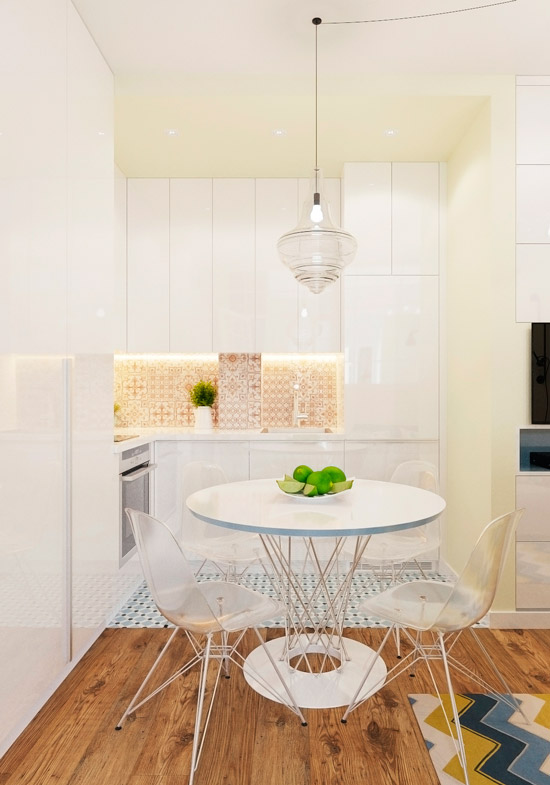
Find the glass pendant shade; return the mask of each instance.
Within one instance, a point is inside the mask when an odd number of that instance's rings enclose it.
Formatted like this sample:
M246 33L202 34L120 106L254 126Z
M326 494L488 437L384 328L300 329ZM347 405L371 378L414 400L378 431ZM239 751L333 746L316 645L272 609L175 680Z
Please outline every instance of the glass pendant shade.
M321 293L327 285L337 280L345 266L353 260L357 247L356 239L349 233L332 223L329 206L324 196L320 174L318 169L313 176L310 195L304 203L298 226L280 237L277 244L279 254L284 264L288 266L298 281L306 286L314 293Z

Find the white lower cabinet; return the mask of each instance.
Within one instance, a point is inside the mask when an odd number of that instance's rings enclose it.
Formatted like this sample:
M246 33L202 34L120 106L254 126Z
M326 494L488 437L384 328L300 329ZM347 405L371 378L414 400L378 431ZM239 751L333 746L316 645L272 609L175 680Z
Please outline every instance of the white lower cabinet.
M350 441L345 442L345 471L347 476L362 479L389 481L394 471L398 465L404 462L414 460L420 460L432 463L435 467L439 466L439 445L437 441L416 442Z
M550 608L550 525L548 515L550 507L550 476L532 475L525 475L516 476L516 507L525 509L516 533L516 606L518 610L541 610Z
M296 467L303 464L307 465L315 471L334 465L343 468L344 460L344 442L331 440L307 441L289 441L250 442L250 479L282 478L285 473L291 475Z

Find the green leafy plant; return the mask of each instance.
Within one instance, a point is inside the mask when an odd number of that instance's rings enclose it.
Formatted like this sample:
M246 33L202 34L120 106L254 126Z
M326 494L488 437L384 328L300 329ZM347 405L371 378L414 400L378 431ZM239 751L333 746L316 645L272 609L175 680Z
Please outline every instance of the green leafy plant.
M217 396L217 387L210 381L199 380L190 390L190 400L194 407L207 406L212 406Z

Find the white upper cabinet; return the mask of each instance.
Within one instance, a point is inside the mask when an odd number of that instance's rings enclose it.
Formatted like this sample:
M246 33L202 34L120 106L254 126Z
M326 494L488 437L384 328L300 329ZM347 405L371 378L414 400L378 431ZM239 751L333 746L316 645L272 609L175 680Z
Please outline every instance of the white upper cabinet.
M437 439L439 431L439 281L437 276L349 276L344 281L345 310L343 315L345 342L345 403L346 433L355 437L397 439Z
M391 232L392 254L392 273L396 275L418 274L425 275L437 275L439 271L439 165L435 163L393 163L392 168L392 224Z
M171 352L212 352L213 307L212 303L212 179L171 179L170 184L170 331L169 346Z
M341 284L339 279L319 294L314 294L305 286L298 284L298 352L339 352L341 344L340 304L341 290ZM341 205L340 182L339 178L325 178L324 185L326 198L329 203L332 219L337 225L341 225ZM301 214L303 203L309 194L310 186L310 180L300 178L298 186L298 209Z
M213 352L255 352L255 181L251 179L214 179L213 184Z
M127 245L128 271L127 287L128 295L128 352L168 352L170 347L169 332L170 325L169 256L169 179L129 179L127 196L128 226L128 241Z
M522 165L516 167L516 243L529 243L550 244L550 165Z
M383 274L391 274L391 212L392 208L391 195L391 163L345 163L343 170L343 212L345 229L351 233L357 241L358 247L355 259L346 269L346 275Z
M541 244L522 244L516 246L516 322L550 322L550 256L550 246Z
M277 250L277 241L281 235L294 228L297 222L298 184L297 179L256 179L256 214L255 218L256 244L256 345L257 351L270 352L296 352L298 348L298 330L297 319L298 297L298 286L291 271L282 263Z
M548 142L550 135L550 86L517 86L516 91L516 163L521 164L550 164L550 146Z

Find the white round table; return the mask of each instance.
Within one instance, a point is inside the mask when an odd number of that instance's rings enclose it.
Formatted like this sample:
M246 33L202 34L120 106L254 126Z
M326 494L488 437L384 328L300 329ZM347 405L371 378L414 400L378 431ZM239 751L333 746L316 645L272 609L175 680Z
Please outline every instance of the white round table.
M324 708L348 705L369 661L375 654L370 648L343 635L343 623L353 574L371 535L420 526L436 519L445 509L445 501L437 494L410 486L378 481L355 480L352 489L339 494L313 498L284 494L273 479L228 483L201 490L188 497L187 506L196 517L215 525L260 535L275 575L279 593L287 606L286 635L273 640L267 644L273 657L280 662L284 677L299 706L303 708ZM253 688L267 697L287 704L287 698L274 679L272 667L262 648L258 647L247 658L244 671L247 680ZM365 697L382 686L387 670L380 657L362 692ZM305 543L305 561L313 571L313 577L304 575L304 567L297 571L293 556L293 544L298 541ZM349 566L342 572L341 565L344 553ZM262 684L262 679L270 684L268 691ZM255 671L261 676L260 682L254 678Z

